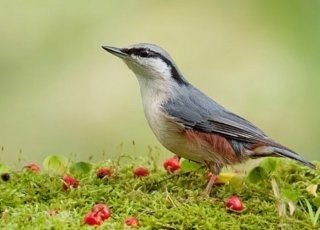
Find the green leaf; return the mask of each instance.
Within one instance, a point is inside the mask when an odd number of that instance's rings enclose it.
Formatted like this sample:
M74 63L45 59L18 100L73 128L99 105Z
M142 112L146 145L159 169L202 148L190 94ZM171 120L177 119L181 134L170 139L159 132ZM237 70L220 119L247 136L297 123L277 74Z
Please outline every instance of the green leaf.
M311 205L307 199L305 199L305 202L307 206L310 219L313 226L316 224L314 224L315 222L315 215Z
M319 206L314 217L313 226L315 228L319 219L320 213L320 208Z
M230 179L229 183L230 189L234 192L238 192L242 190L243 188L244 181L244 177L242 175L238 175L238 174L234 176Z
M66 173L67 169L68 159L62 156L52 155L47 157L46 157L43 163L44 169L51 175L62 175Z
M195 171L200 168L201 168L201 165L193 161L188 160L184 159L183 159L181 163L181 170L184 171Z
M277 166L277 160L273 158L267 158L263 160L260 164L261 167L269 174L275 171Z
M257 183L262 181L263 180L267 178L267 174L266 170L262 167L260 166L256 166L258 167L253 168L250 172L248 176L249 181L253 183Z
M90 163L80 161L80 162L75 163L70 166L70 173L74 175L82 175L90 173L90 172L92 168L92 164Z
M312 203L317 207L320 207L320 196L318 196L312 199Z
M299 195L300 195L297 191L290 189L285 189L281 190L281 196L284 200L288 202L290 201L294 203L295 204L297 203L299 199Z

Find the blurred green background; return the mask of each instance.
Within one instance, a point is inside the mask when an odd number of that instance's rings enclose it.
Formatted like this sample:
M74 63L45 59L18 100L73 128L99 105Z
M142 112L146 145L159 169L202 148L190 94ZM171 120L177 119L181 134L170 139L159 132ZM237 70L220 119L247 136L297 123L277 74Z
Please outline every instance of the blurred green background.
M257 1L120 1L42 1L38 0L24 1L1 0L0 8L0 146L4 146L0 155L0 160L12 164L17 161L20 150L26 162L34 161L39 163L49 154L77 155L78 160L85 160L93 154L95 162L100 159L103 151L110 157L114 157L121 151L143 156L147 154L147 146L160 146L147 124L143 114L138 83L133 74L122 61L101 49L101 45L126 46L133 43L148 42L157 44L169 51L188 80L229 109L253 122L274 139L295 150L308 159L320 159L319 151L320 121L320 6L319 0ZM162 148L163 159L171 154ZM123 143L123 150L119 149L119 143ZM134 139L137 146L131 146Z

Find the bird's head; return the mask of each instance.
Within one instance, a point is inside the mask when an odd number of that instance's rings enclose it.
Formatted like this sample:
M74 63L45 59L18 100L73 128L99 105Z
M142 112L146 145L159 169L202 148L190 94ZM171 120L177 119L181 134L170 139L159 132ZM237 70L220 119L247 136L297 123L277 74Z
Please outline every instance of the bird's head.
M149 81L164 82L177 84L184 85L188 85L188 83L182 76L173 60L170 56L165 50L158 46L153 44L142 43L138 44L132 45L126 48L118 48L107 46L102 46L102 48L118 57L120 57L136 75L139 80L145 81Z

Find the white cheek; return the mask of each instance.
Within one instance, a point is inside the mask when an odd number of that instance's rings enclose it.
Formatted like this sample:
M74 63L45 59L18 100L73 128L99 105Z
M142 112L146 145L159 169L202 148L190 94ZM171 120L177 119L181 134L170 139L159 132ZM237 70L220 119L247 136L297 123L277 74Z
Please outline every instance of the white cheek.
M144 58L136 57L135 56L134 61L127 61L126 63L130 69L138 75L141 75L150 79L154 79L161 80L159 79L166 80L171 80L171 67L170 67L164 62L161 59L157 58Z
M147 59L141 60L143 65L147 66L150 71L152 71L152 73L162 77L166 77L167 78L171 76L171 68L164 62L160 59L153 58L151 59Z

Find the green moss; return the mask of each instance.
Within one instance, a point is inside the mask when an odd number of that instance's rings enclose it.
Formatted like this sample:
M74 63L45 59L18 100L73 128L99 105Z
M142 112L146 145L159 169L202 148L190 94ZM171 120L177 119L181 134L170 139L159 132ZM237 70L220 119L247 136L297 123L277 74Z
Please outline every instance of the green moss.
M310 202L315 212L319 203L317 199L307 192L306 187L312 184L320 184L319 170L314 171L290 161L284 160L277 161L277 167L265 177L256 183L252 183L246 178L242 188L233 188L232 185L215 186L211 194L211 198L203 198L203 193L207 180L207 171L203 168L183 175L168 178L167 173L162 169L156 168L154 162L149 159L133 160L125 165L119 164L119 161L109 162L104 162L94 165L88 173L76 175L81 187L75 190L64 191L61 186L61 176L50 176L46 173L39 174L27 171L10 171L10 180L6 182L0 181L0 228L15 229L87 229L94 228L83 224L83 218L91 209L95 203L105 203L111 208L112 216L102 224L102 228L111 229L125 229L124 221L127 217L134 216L138 218L141 224L141 229L279 229L313 229L309 213L304 202L304 198ZM283 217L279 217L277 201L274 195L270 181L271 174L276 178L283 201L292 201L295 205L295 213L290 217L288 209ZM234 195L236 190L236 196L241 197L246 209L240 213L233 212L225 208L224 202L229 196ZM96 178L95 170L104 164L112 167L112 176L101 180ZM134 178L133 169L138 165L143 165L151 170L151 174L144 178ZM58 214L52 216L48 215L48 210L59 210Z

